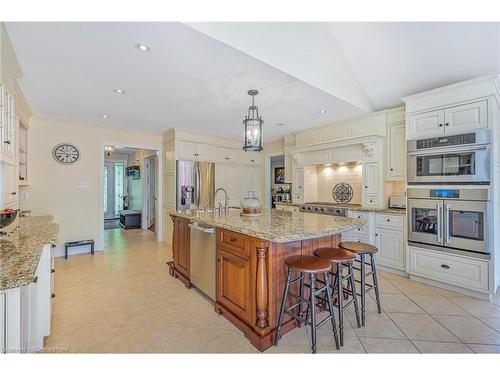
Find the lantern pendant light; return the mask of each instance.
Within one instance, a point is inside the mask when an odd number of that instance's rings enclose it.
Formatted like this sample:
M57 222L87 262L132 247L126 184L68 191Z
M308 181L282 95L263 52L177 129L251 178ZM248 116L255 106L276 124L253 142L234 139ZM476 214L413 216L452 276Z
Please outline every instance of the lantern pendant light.
M263 117L259 117L258 108L255 104L254 100L256 95L258 94L258 90L253 89L248 91L248 93L252 98L252 104L248 110L248 114L243 121L245 133L245 142L243 148L244 151L254 151L259 152L263 150L262 143L262 126L264 122L262 118Z

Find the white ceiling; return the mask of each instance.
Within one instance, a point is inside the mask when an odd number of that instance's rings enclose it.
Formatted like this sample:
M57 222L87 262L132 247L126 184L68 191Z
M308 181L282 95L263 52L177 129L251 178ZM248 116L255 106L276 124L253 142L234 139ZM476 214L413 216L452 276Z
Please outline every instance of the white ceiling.
M398 23L269 23L225 24L129 23L7 23L6 26L24 75L20 80L21 86L35 114L119 127L161 132L171 127L189 129L239 139L243 132L241 121L250 103L246 90L256 87L261 93L255 100L265 120L265 140L272 140L299 129L357 116L372 110L401 105L400 97L419 91L478 76L500 72L500 24ZM142 53L133 47L138 42L150 45L151 53ZM126 89L126 96L113 93L114 88ZM109 114L110 119L101 119L103 113ZM322 115L317 111L328 110Z

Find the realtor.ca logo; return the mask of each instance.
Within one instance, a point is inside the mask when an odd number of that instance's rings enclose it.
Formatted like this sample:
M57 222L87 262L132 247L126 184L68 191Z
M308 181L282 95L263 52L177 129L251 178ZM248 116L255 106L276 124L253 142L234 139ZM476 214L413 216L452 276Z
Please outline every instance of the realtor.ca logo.
M66 348L59 347L47 348L34 348L25 347L21 348L12 348L6 349L5 353L68 353L70 349Z

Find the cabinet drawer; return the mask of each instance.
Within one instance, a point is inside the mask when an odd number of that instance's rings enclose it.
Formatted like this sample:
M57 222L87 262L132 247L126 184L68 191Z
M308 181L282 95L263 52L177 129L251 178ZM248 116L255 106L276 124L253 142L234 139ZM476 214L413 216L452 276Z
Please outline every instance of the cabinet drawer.
M369 243L366 235L355 233L355 231L350 231L350 241L358 242Z
M379 199L378 195L365 195L365 201L364 206L369 207L378 207L379 203Z
M467 289L471 289L485 291L489 290L488 273L488 261L430 250L410 247L410 273L416 275L462 287Z
M367 230L367 226L366 224L361 227L351 230L352 234L356 236L365 236L366 238Z
M399 215L381 214L376 214L375 222L376 226L391 228L399 229L403 229L404 227L404 216Z
M368 214L367 212L357 211L349 211L348 216L352 218L356 218L368 220Z
M247 237L241 234L225 230L221 230L218 238L219 242L226 251L230 252L242 257L249 258L250 254L249 255L249 250L247 246Z

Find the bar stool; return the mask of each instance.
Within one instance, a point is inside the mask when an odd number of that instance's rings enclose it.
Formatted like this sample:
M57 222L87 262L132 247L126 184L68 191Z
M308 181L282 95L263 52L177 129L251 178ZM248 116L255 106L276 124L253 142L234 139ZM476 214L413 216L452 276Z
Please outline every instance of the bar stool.
M318 248L313 253L314 255L331 262L331 265L335 267L335 273L330 274L335 276L333 292L334 294L336 290L338 295L336 305L338 309L340 346L343 346L344 342L343 338L344 322L344 310L354 304L355 311L358 328L361 327L355 282L353 268L353 262L356 258L356 255L346 250L337 248ZM349 301L347 298L344 302L344 292L345 292L352 297ZM344 266L348 266L348 274L344 276L343 271ZM344 291L343 284L346 279L348 282L348 288Z
M359 260L355 261L360 263L360 268L353 267L357 270L360 270L361 274L360 280L361 288L360 294L361 298L361 325L365 327L365 314L366 304L365 302L366 294L373 290L375 291L376 301L379 315L381 312L381 306L380 302L374 255L378 251L377 247L370 244L359 242L347 241L339 243L339 247L349 251L359 256ZM373 284L366 284L366 277L372 276ZM369 264L371 268L371 271L367 273L365 265ZM365 256L368 255L370 259L370 263L365 263Z
M328 321L331 321L335 341L337 349L340 349L334 314L330 285L328 281L331 263L316 256L298 255L286 258L285 263L288 268L288 272L283 294L277 326L274 339L274 345L277 346L280 338L280 333L283 320L284 314L288 315L299 322L311 326L311 333L312 353L316 353L316 329L320 327ZM316 321L316 307L318 295L325 292L327 296L327 309L330 314L318 323ZM296 282L300 282L299 296L290 291L290 286ZM323 286L318 289L316 287L317 278L318 274L323 274L324 280ZM290 297L298 301L286 307L286 301ZM303 317L302 306L303 303L307 304L307 309L306 318ZM304 287L309 288L309 298L304 298ZM292 280L292 271L300 272L300 276ZM310 275L310 284L306 284L304 281L306 273ZM298 307L298 315L291 312Z

